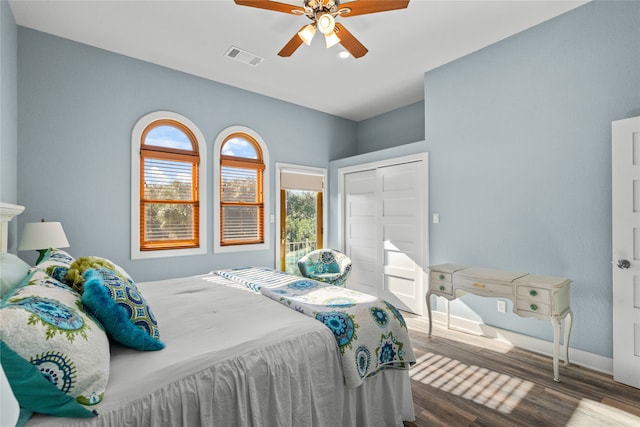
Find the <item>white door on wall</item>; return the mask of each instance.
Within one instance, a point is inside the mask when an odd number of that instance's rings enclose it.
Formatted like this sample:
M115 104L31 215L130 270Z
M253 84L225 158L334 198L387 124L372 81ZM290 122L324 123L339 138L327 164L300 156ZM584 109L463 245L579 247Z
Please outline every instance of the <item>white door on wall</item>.
M346 285L350 288L382 298L401 309L419 314L423 313L425 273L428 263L428 215L427 200L428 192L427 154L423 154L346 168L342 172L344 212L343 235L345 252L353 262L351 277Z
M613 271L613 360L614 380L640 389L640 117L612 122L612 237Z
M383 249L383 285L381 297L401 309L422 315L423 297L423 240L426 214L423 212L426 178L423 173L422 161L378 168L380 196L381 201L379 215L381 225Z
M347 282L348 287L371 295L378 296L377 284L379 275L379 268L377 220L377 193L376 189L377 183L376 169L345 174L345 252L352 260L352 272Z

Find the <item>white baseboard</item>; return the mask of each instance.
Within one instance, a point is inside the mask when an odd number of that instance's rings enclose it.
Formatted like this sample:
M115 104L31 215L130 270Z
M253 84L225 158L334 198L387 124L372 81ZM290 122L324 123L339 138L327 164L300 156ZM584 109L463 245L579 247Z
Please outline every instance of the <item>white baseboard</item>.
M474 321L454 316L450 316L450 327L453 329L504 341L508 342L517 347L552 357L553 353L553 342L543 340L515 332L502 329ZM610 358L569 347L569 357L570 363L608 374L612 376L613 368L613 363L612 358ZM434 324L446 328L446 313L434 311L432 312Z

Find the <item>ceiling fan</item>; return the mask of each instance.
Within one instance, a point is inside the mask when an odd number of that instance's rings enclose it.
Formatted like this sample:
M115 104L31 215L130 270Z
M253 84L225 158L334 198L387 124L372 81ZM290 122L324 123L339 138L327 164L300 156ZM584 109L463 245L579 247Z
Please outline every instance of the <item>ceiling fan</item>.
M339 0L301 0L303 7L269 0L235 0L235 4L302 16L303 15L310 19L311 23L303 26L281 50L278 55L282 57L290 57L303 42L309 45L317 29L324 35L327 48L339 43L355 58L360 58L368 52L367 48L339 23L334 20L337 16L348 17L405 8L408 6L409 0L352 0L341 5Z

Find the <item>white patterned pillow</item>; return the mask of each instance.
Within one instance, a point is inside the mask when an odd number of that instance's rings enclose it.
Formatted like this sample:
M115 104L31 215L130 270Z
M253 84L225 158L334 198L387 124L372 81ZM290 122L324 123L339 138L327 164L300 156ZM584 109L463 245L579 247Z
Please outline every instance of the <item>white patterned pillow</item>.
M30 411L65 417L94 417L102 400L108 379L110 355L108 339L101 325L83 309L80 294L40 271L35 270L28 285L24 286L0 304L0 317L1 361L15 395L22 407Z
M35 267L41 270L48 272L50 268L55 267L64 267L68 268L75 260L75 258L63 250L55 248L48 249L43 258Z

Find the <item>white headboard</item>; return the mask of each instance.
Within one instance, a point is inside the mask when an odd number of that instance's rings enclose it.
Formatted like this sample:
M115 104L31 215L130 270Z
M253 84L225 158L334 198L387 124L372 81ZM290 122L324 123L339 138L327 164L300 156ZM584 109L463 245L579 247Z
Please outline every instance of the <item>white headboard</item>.
M24 211L25 207L23 206L12 204L0 202L0 253L7 253L8 224L11 219L16 216L20 214Z

